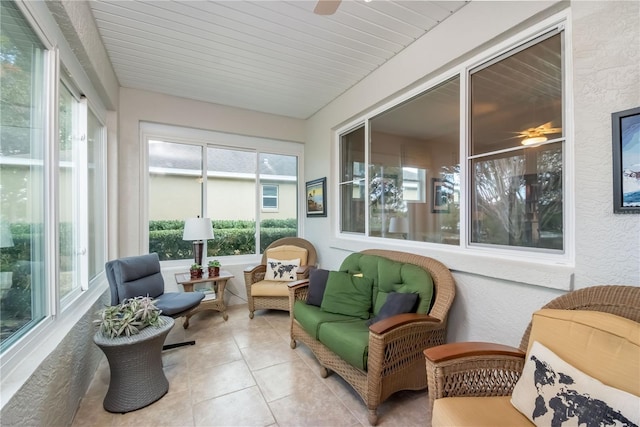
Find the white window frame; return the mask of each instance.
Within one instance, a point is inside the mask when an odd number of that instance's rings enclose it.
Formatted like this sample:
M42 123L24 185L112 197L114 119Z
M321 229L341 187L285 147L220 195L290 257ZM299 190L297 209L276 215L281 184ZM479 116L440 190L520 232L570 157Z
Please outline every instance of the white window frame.
M460 271L524 283L529 283L554 289L570 290L572 285L573 269L575 265L575 203L573 195L574 181L574 143L572 91L572 78L570 10L564 10L495 45L372 110L334 130L333 147L334 153L333 176L340 177L341 136L361 126L365 127L366 142L365 161L369 165L369 123L372 118L408 100L421 94L455 76L460 77L460 182L465 184L460 188L460 247L435 243L388 239L368 236L369 218L365 217L365 234L360 234L340 231L341 206L337 191L333 192L334 219L332 223L334 239L332 246L353 250L361 250L376 244L400 250L413 249L435 254L454 269L459 265ZM556 27L564 32L563 71L563 125L565 129L563 152L565 161L563 167L563 227L564 251L548 253L525 248L483 247L469 245L468 227L470 181L467 168L469 124L469 100L468 96L469 72L481 65L537 38ZM365 182L369 182L367 167Z
M140 237L140 245L144 248L149 248L149 209L148 202L149 192L148 169L148 148L150 140L156 140L179 143L236 150L246 150L255 151L258 156L262 153L277 154L297 157L298 200L304 200L304 188L301 181L304 174L304 145L296 142L257 137L184 127L148 122L141 122L140 127L140 139L143 150L140 162L140 180L142 184L140 190L140 200L144 201L139 227L143 232ZM262 189L259 184L261 177L256 163L256 177L255 196L256 218L260 218ZM248 261L253 262L259 254L259 232L256 226L256 254L232 256L238 262ZM298 235L303 235L303 204L297 203ZM184 260L175 260L171 261L163 261L162 265L173 266L184 265ZM202 200L206 207L206 193ZM226 257L219 257L223 263ZM204 154L206 162L206 149Z
M91 102L93 112L101 123L105 123L106 109L101 99L47 7L46 3L17 0L15 2L34 32L40 39L45 49L44 68L44 108L45 112L44 135L44 214L43 224L46 236L44 240L45 249L44 292L40 299L45 307L45 318L25 333L0 355L0 410L4 407L41 364L104 293L108 287L104 271L94 278L95 285L67 300L63 306L58 297L57 279L58 275L58 201L57 194L58 172L57 138L58 114L58 87L60 80L59 65L64 62L78 87ZM106 221L106 195L105 191L104 216ZM106 154L106 140L103 149ZM106 176L101 177L106 183Z
M279 184L267 184L263 183L261 186L261 210L264 212L279 212ZM274 187L276 191L276 196L266 195L265 196L264 191L265 187ZM270 199L275 199L275 206L265 206L264 202L265 198Z

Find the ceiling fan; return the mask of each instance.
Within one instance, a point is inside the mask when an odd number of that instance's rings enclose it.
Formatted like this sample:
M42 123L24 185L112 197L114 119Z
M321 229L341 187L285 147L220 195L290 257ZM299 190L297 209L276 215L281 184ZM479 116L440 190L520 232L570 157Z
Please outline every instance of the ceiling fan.
M521 142L522 145L532 145L541 143L546 142L548 138L545 136L548 134L553 134L562 132L562 128L556 128L552 127L552 122L548 122L534 128L529 128L525 130L518 132L517 138L524 138Z
M318 0L318 1L314 9L314 13L320 15L330 15L334 14L337 10L342 0Z

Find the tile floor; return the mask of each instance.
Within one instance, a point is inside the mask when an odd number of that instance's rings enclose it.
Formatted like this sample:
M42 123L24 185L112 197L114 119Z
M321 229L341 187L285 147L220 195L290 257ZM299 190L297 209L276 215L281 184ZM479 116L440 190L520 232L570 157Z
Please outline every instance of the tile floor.
M289 347L289 313L278 311L257 311L253 320L249 319L246 305L233 305L228 310L229 318L226 323L219 313L211 311L199 313L191 319L189 329L183 330L181 320L177 320L167 339L167 343L196 339L196 345L163 351L164 369L170 384L168 393L158 401L145 408L125 414L112 414L103 410L102 403L109 384L109 366L104 357L87 393L82 400L72 426L229 426L368 426L366 406L350 386L334 373L325 379L320 377L318 362L306 346L300 343L294 351ZM378 408L380 426L430 426L427 391L416 392L404 391L395 394Z

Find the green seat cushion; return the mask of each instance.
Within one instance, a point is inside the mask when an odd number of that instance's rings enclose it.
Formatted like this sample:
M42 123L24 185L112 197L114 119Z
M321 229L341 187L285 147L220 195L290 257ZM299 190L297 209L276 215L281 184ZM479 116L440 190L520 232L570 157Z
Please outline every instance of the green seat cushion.
M340 357L351 365L364 371L367 371L367 364L369 341L369 329L365 320L359 320L321 323L319 330L319 341Z
M369 318L372 305L372 290L373 279L366 277L358 277L345 272L331 271L329 274L323 299L321 305L321 310L326 312L351 316L365 319Z
M294 317L307 333L317 340L318 338L318 330L320 325L325 322L336 321L349 321L355 319L351 316L348 316L321 311L320 307L306 304L304 301L297 300L294 304Z

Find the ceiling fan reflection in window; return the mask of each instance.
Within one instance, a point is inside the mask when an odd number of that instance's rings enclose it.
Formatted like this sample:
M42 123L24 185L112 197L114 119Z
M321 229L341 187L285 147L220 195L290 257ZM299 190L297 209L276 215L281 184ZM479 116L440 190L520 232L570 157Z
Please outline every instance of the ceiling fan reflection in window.
M523 138L521 144L526 146L538 144L542 143L547 141L548 139L546 135L559 133L562 132L562 128L556 128L552 127L552 122L548 122L534 128L529 128L525 130L518 132L518 135L514 138Z

